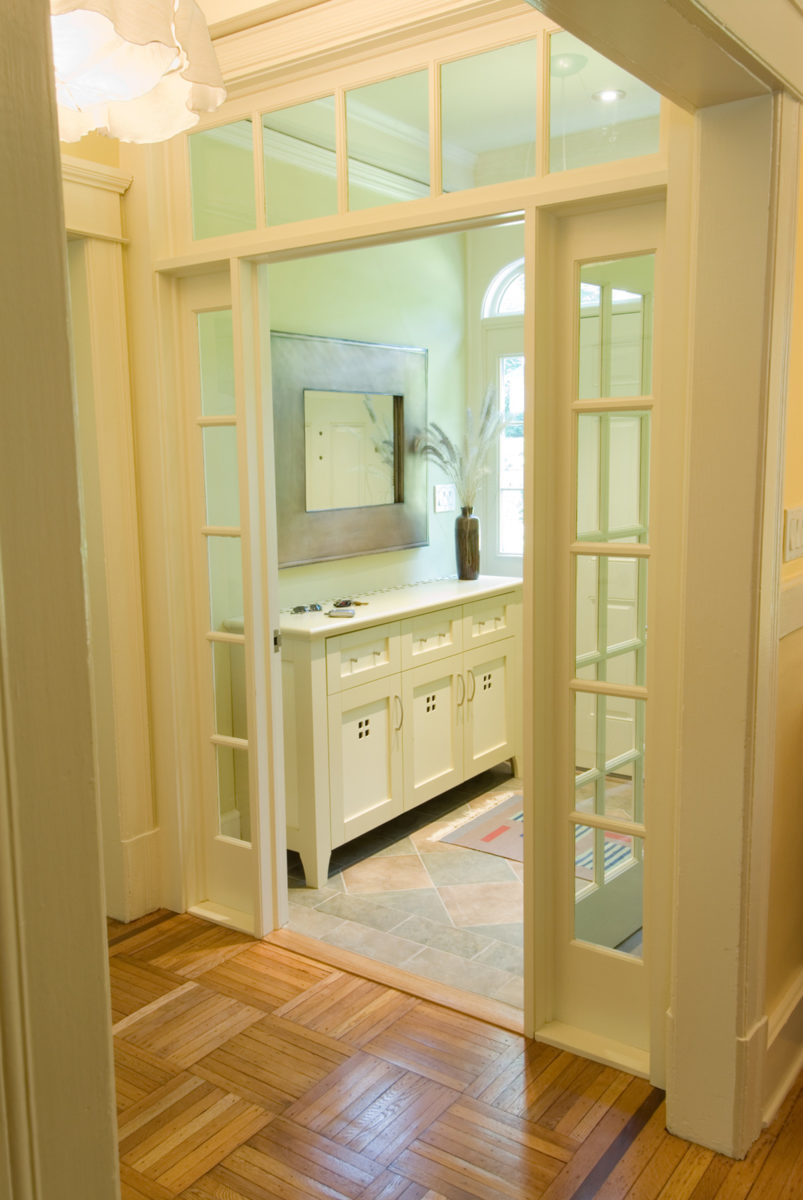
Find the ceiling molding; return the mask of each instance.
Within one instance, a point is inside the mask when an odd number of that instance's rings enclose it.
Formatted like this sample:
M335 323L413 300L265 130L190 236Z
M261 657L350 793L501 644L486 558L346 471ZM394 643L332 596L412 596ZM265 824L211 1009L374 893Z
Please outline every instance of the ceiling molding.
M331 0L271 0L257 7L250 7L243 13L215 21L209 21L209 32L213 41L258 25L282 18L300 11L309 10ZM201 8L208 7L201 2Z
M307 75L318 71L335 61L342 63L346 57L357 59L414 44L426 43L434 37L505 17L525 15L532 11L525 0L398 0L394 3L378 3L374 0L326 0L311 11L307 8L218 37L215 42L215 50L227 87L234 92L273 82L280 76L300 70Z
M73 183L108 190L121 195L125 193L130 185L133 177L120 169L92 162L88 160L62 154L61 159L62 179L64 183Z

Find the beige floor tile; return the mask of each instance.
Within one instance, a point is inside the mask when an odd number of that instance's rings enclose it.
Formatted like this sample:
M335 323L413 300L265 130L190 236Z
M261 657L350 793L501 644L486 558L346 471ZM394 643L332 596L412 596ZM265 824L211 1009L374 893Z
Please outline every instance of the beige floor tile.
M365 860L343 871L343 879L347 892L356 893L372 893L426 888L431 885L431 880L417 855L383 856Z
M456 885L439 887L437 891L456 926L471 926L520 921L523 905L523 890L521 882L501 882L472 885Z

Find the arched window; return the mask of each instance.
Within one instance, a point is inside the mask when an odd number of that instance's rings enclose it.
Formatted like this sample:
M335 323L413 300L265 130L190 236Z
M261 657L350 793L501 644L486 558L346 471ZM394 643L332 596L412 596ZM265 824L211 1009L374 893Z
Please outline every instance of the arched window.
M516 561L522 556L524 533L523 493L524 443L524 378L523 323L525 292L524 257L509 262L494 275L484 294L481 306L483 353L486 377L495 382L500 406L509 422L500 436L498 449L490 468L484 514L487 533L485 558L491 573L508 574L519 569Z
M482 305L481 314L482 319L507 316L523 315L525 294L524 289L524 258L519 258L503 267L494 277L486 290Z

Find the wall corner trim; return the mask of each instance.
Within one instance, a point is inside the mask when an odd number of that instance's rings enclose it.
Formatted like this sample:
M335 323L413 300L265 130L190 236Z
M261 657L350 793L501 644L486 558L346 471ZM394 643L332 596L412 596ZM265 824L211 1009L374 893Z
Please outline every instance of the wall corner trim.
M781 639L795 632L803 626L803 574L793 578L782 581L780 591L779 638Z
M104 189L123 195L131 184L133 176L119 169L63 154L61 160L62 179L64 183L72 183Z
M764 1072L763 1105L762 1119L765 1126L773 1120L789 1090L803 1066L803 968L792 981L780 1001L768 1015L768 1041Z

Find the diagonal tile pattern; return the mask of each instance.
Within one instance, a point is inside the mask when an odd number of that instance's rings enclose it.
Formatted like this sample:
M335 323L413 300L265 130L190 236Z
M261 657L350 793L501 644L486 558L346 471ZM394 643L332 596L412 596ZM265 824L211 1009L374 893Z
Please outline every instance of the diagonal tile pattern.
M443 836L502 802L522 787L505 763L334 851L326 888L306 890L300 865L291 858L289 884L290 930L415 974L521 1008L523 1003L522 863L442 841Z
M122 1200L588 1200L595 1195L645 1200L802 1194L799 1137L803 1122L803 1076L747 1158L738 1164L667 1134L662 1094L646 1082L394 989L324 965L273 944L226 934L195 918L161 912L129 929L110 923L110 960L115 963L116 1056Z

